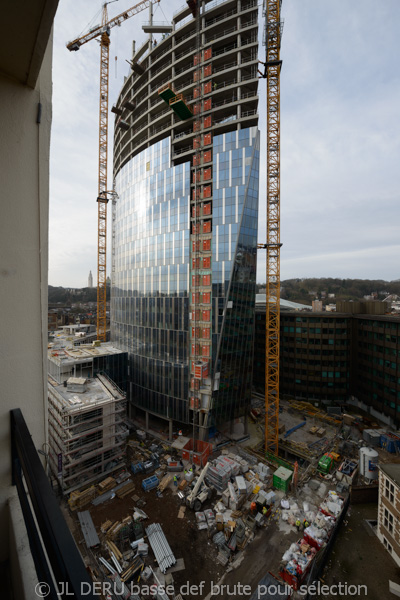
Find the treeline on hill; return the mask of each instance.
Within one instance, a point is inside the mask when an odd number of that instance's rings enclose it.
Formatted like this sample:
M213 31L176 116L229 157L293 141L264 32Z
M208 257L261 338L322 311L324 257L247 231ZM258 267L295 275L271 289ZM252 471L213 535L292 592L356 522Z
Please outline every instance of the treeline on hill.
M303 279L289 279L281 282L281 298L300 303L311 304L312 300L316 298L322 299L326 303L335 303L339 300L361 300L366 296L370 295L376 291L378 295L377 300L383 300L386 295L393 294L400 295L400 280L391 281L377 280L353 279L325 278L305 278ZM265 288L265 284L257 284L259 289ZM335 298L329 298L327 294L335 294ZM326 294L325 298L321 297L322 291Z
M316 298L322 299L325 303L335 303L339 300L361 300L366 296L376 292L379 300L383 300L386 295L391 294L400 295L400 280L391 281L377 280L318 278L308 278L306 279L289 279L281 282L281 297L288 300L305 304L311 304L312 300ZM55 287L48 285L48 300L49 304L59 303L64 304L97 302L97 288L88 288L74 289L59 287ZM265 284L257 284L257 291L265 289ZM328 294L335 294L335 298L329 298ZM322 292L325 292L325 297L322 297Z
M55 287L48 285L48 304L55 304L60 303L64 305L70 305L76 303L80 303L97 302L97 288L88 288L74 289L59 287Z

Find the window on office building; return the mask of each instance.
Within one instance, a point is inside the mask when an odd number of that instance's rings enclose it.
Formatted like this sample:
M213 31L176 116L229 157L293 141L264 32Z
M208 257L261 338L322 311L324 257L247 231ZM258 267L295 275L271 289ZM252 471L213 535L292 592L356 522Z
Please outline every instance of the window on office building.
M392 547L390 543L389 543L385 537L383 537L383 543L385 548L391 553L392 553Z
M394 485L387 479L385 479L385 487L384 494L387 499L392 503L394 502Z
M385 508L384 511L384 526L389 532L389 533L393 534L393 530L394 518L392 514Z

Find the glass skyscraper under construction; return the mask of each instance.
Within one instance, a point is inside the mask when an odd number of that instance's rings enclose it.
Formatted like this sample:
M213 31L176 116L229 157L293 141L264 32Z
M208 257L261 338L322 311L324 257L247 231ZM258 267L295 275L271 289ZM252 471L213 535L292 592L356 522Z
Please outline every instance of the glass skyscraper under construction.
M178 424L194 424L200 437L206 439L213 429L245 416L250 402L252 373L258 208L259 154L257 48L257 2L226 1L199 4L200 15L194 18L188 8L176 15L159 43L150 38L134 56L132 62L133 73L125 82L116 106L114 173L118 198L113 207L113 247L111 309L111 339L129 354L128 397L135 409L167 419Z

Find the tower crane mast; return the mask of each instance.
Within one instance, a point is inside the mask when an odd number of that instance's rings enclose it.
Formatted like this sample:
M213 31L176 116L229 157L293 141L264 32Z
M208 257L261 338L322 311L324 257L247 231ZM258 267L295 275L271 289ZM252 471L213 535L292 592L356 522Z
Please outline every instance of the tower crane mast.
M280 48L283 24L280 18L282 0L264 0L264 14L265 20L264 43L266 47L266 59L263 76L267 83L267 237L266 244L260 244L259 248L266 248L266 343L265 386L265 448L266 452L278 455L279 404L280 296L280 250L281 246L280 237L280 74L282 63L280 59Z
M109 59L110 31L113 26L119 26L125 21L160 0L144 0L120 14L110 20L108 18L107 5L117 0L112 0L103 4L101 25L91 29L90 31L68 43L67 48L71 51L77 51L84 44L94 39L100 39L100 86L99 119L99 156L98 179L98 193L97 197L98 209L98 242L97 265L97 338L102 341L106 341L106 270L107 262L106 258L107 246L107 204L113 192L107 190L108 148L108 106L109 84Z

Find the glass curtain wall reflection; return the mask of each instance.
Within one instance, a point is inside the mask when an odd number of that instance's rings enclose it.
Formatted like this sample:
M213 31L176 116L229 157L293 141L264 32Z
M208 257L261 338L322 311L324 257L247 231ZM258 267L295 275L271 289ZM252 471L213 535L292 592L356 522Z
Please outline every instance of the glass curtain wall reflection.
M111 305L112 340L129 354L128 392L130 400L135 406L184 423L191 423L193 417L189 407L189 370L190 216L190 162L171 167L170 156L170 138L166 138L132 158L119 172L116 178L117 202L115 211L114 266ZM256 126L215 136L213 142L212 280L212 338L211 375L213 382L213 395L204 427L209 428L245 414L250 401L253 349L258 204L259 133Z
M132 158L121 170L116 177L116 187L118 199L115 211L114 268L111 303L111 333L113 341L129 353L128 385L130 401L137 406L178 421L187 421L188 379L188 331L190 162L173 167L170 162L170 138L166 138Z
M228 133L214 138L214 171L216 175L216 183L214 187L214 208L212 293L215 309L213 313L213 328L214 388L210 425L223 423L244 415L251 402L254 327L255 321L254 307L255 297L258 214L259 146L259 134L257 128L249 128Z

